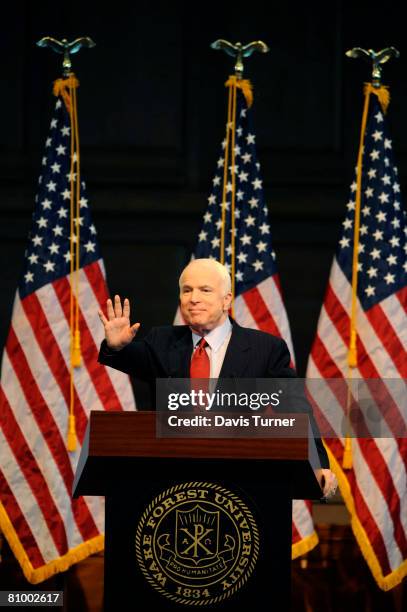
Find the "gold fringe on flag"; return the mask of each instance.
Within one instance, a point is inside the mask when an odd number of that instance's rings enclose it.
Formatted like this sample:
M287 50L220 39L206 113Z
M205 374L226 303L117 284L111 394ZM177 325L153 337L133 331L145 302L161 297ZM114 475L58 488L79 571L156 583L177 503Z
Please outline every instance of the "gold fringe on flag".
M355 508L355 502L349 481L342 467L329 447L325 445L328 455L330 464L338 479L341 493L351 518L351 527L357 541L364 557L379 587L384 591L388 591L400 584L407 575L407 560L404 560L399 567L385 576L372 544L371 540L368 536Z
M26 552L2 503L0 501L0 522L1 528L15 557L20 565L25 576L28 581L33 584L37 584L51 577L57 573L68 570L72 565L81 561L90 555L104 550L104 535L101 534L90 539L69 550L66 554L55 559L37 568L34 568Z
M350 382L352 378L352 370L358 366L357 341L357 296L358 274L358 264L360 221L362 178L362 165L365 136L370 97L371 94L375 94L378 98L384 113L386 113L390 100L390 94L387 86L374 87L372 83L365 83L364 90L365 97L361 128L360 141L358 154L354 224L354 239L352 269L352 292L350 326L350 336L347 361L349 370L348 376L347 411L347 436L346 434L342 466L345 469L352 469L352 456L350 432L350 410L352 394L350 388Z
M70 410L68 422L67 447L68 451L75 451L77 442L74 407L75 402L74 379L74 369L81 366L79 311L79 279L80 257L80 155L76 91L80 83L72 72L67 78L58 80L54 82L53 92L56 97L61 96L69 113L70 119L71 148L70 155L70 169Z

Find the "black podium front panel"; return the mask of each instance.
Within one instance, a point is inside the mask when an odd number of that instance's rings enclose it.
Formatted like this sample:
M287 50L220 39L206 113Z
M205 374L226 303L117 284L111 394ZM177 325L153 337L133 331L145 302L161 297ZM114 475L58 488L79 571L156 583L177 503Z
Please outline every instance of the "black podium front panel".
M179 469L174 477L150 480L147 474L134 478L134 489L130 480L112 487L106 496L105 611L188 610L194 608L232 611L289 610L290 596L292 502L289 487L259 481L254 474L245 474L241 468L234 478L221 479L219 469L212 469L206 464L201 469L195 463L193 480L188 468Z

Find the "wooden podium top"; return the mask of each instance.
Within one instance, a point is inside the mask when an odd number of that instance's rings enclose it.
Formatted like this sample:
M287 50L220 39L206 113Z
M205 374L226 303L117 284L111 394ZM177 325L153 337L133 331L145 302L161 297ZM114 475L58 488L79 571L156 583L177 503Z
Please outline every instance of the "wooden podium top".
M271 476L271 464L278 465L279 471L296 473L295 480L307 484L312 494L307 493L306 497L319 498L321 493L314 471L320 468L318 457L313 439L304 437L303 432L308 430L308 415L299 413L295 415L298 426L298 439L291 432L290 439L278 437L222 438L202 438L156 437L156 412L117 412L91 411L87 430L78 464L73 486L74 496L86 494L104 494L109 478L115 472L117 479L123 473L123 469L131 465L146 466L146 462L150 462L150 466L160 464L160 469L171 461L182 462L183 468L190 464L201 464L204 459L206 465L233 463L233 469L246 466L248 462L256 462L256 472L264 472Z
M156 412L114 412L92 411L90 415L90 423L87 434L91 431L88 456L123 457L197 458L231 459L304 460L308 460L308 437L293 437L287 445L287 438L276 437L272 438L234 438L156 437ZM298 436L302 430L307 432L308 424L308 416L304 414L296 414Z

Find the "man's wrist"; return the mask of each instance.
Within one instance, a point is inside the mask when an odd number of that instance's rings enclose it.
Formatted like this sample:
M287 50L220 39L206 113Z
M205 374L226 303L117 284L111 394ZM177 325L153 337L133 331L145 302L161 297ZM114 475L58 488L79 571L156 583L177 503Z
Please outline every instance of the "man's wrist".
M116 354L121 351L124 347L125 346L118 347L109 345L106 339L105 339L102 344L102 349L103 353L107 356L110 356Z
M118 346L120 347L109 345L106 341L106 346L108 350L108 351L113 352L118 352L124 348L124 346Z

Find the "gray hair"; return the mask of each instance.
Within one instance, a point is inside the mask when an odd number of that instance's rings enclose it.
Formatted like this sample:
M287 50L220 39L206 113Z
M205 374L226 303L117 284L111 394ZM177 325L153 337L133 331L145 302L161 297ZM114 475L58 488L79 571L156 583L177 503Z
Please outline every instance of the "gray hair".
M196 263L202 264L211 269L220 276L223 282L225 293L226 294L231 292L231 277L229 272L227 268L217 260L209 258L202 258L198 259L192 259L189 263L183 270L180 275L179 280L179 287L181 291L183 277L185 270Z

